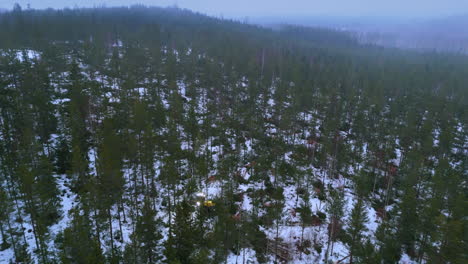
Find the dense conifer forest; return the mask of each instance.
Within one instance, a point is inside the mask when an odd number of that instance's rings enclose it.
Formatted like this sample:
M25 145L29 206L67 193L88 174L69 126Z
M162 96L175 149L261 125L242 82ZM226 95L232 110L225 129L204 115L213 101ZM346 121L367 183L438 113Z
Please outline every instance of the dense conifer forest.
M349 34L331 30L292 26L270 29L239 22L214 18L176 8L149 8L145 7L48 10L22 9L17 5L12 11L0 14L0 263L74 263L79 264L122 263L195 263L468 263L468 56L453 54L407 51L360 44Z

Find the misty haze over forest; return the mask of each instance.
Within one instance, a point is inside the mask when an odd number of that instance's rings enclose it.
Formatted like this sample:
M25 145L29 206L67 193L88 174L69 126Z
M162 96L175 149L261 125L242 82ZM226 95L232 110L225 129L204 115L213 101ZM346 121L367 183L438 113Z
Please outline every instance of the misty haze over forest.
M360 42L380 45L384 46L425 51L431 51L464 53L468 53L468 15L459 15L437 18L400 19L378 18L324 17L267 17L252 19L252 22L268 26L277 26L281 24L289 24L328 28L334 29L340 31L346 31L350 32L358 38Z
M362 17L418 18L423 18L440 17L466 14L468 10L468 2L463 0L447 0L443 1L433 0L415 0L411 1L399 0L385 1L363 0L356 0L352 1L338 0L319 1L299 0L282 1L276 0L254 0L256 1L242 0L233 1L227 0L139 0L135 1L131 0L0 0L0 8L12 8L13 4L17 3L24 7L30 4L31 8L43 9L44 8L63 8L103 6L126 6L136 4L140 4L152 6L177 6L181 8L185 8L212 16L223 16L233 18L279 16L287 16L291 17L306 16Z
M244 22L276 27L281 24L289 24L328 28L352 32L362 42L392 47L405 48L428 51L434 50L466 53L468 48L468 1L459 0L439 1L434 0L424 1L420 0L414 1L381 1L359 0L350 2L339 0L310 2L305 0L281 1L268 1L264 0L254 1L242 0L238 1L190 0L159 0L155 1L145 0L136 1L118 0L97 1L93 0L67 0L63 1L53 0L30 1L26 0L12 1L0 1L0 9L6 10L11 9L15 2L25 7L36 8L68 8L102 6L122 6L136 4L163 6L176 6L212 16L240 20Z

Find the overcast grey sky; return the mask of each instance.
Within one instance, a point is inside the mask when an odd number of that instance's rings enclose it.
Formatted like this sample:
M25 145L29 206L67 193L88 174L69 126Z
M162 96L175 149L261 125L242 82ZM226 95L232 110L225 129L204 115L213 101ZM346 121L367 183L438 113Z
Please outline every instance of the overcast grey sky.
M371 16L400 17L427 17L452 15L468 13L468 0L0 0L0 8L11 8L16 1L24 7L29 3L32 8L42 8L51 7L58 8L79 6L80 7L97 5L116 6L129 5L137 3L156 6L165 6L177 4L180 7L188 8L197 11L211 15L230 17L296 15L300 16L313 15L340 16Z

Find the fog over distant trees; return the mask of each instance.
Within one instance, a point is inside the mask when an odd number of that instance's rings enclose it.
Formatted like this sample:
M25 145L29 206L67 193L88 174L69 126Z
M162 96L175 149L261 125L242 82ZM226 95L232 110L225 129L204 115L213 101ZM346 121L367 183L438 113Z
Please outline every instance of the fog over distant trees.
M319 1L296 0L286 1L276 1L258 0L254 1L242 0L233 1L225 0L156 0L140 0L136 2L129 0L28 0L5 0L0 2L0 11L12 8L15 3L19 3L24 8L42 9L47 8L65 8L110 6L128 6L137 3L146 5L167 6L177 6L213 16L227 18L269 26L283 24L291 24L307 26L322 27L350 31L356 34L361 42L391 47L406 48L427 51L443 51L467 53L468 45L468 1L458 0L448 0L444 1L428 0L402 1L404 0L382 1L360 0L350 1L339 0Z
M432 18L396 18L374 17L352 17L308 16L281 16L259 17L249 19L249 23L254 23L269 27L278 28L278 26L287 24L326 28L342 31L350 32L356 36L360 42L375 44L383 46L424 51L468 53L468 14L462 15Z

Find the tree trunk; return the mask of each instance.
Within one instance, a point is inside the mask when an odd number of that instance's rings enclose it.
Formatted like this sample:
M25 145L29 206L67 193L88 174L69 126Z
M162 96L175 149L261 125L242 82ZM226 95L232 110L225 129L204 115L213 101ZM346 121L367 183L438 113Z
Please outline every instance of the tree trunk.
M111 211L111 207L108 207L108 211L109 227L110 238L111 254L112 259L114 256L114 246L113 235L112 218Z

